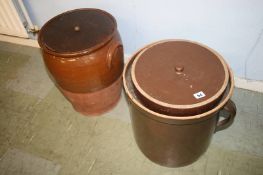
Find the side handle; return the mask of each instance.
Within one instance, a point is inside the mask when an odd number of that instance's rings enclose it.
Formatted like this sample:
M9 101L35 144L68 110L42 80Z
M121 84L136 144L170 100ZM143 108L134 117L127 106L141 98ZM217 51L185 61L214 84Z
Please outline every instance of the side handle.
M218 121L216 127L215 132L217 132L225 129L229 127L233 122L236 115L236 107L235 103L231 100L229 100L220 113ZM222 120L220 120L220 118L225 118Z
M108 51L107 58L107 65L110 70L112 67L113 58L115 54L118 50L118 49L122 49L123 46L122 45L120 42L115 42L117 43L112 44L109 49Z

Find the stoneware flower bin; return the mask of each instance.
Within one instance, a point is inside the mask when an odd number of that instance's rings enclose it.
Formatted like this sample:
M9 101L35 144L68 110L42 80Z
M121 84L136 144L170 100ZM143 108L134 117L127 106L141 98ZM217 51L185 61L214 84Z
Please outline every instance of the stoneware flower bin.
M86 115L98 115L112 108L117 102L120 96L122 83L121 77L123 69L123 48L121 39L117 29L117 25L113 16L106 12L98 9L93 9L85 8L68 11L57 16L48 21L41 29L39 34L38 41L41 48L43 57L46 67L54 79L57 86L63 94L72 104L77 111Z
M182 116L168 115L156 112L145 105L138 96L132 80L132 66L135 59L143 50L151 47L153 45L148 45L133 55L127 64L124 69L123 76L124 89L129 106L130 114L135 140L139 148L144 155L152 161L160 165L168 167L179 167L188 165L194 162L206 151L215 132L225 129L232 124L236 113L236 108L234 103L229 99L232 95L234 84L233 75L230 68L227 65L228 76L229 74L228 82L223 94L218 103L211 109L196 115Z

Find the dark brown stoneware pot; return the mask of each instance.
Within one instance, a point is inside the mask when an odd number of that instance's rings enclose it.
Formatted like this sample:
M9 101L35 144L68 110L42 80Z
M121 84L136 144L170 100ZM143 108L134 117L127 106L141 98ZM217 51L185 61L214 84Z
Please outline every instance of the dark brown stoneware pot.
M106 12L98 9L77 9L63 13L51 19L41 28L38 39L39 44L42 50L42 53L45 64L62 93L67 97L76 110L85 114L98 114L108 110L118 101L121 91L121 76L123 69L123 48L121 39L117 29L117 25L113 16Z
M215 107L220 100L227 86L229 77L226 63L220 55L211 49L199 43L183 40L164 40L156 43L142 50L136 57L133 63L131 71L132 81L138 96L147 107L157 112L169 115L175 115L180 116L200 114Z
M130 60L124 69L123 78L124 88L129 107L133 130L136 142L143 154L152 161L163 166L172 167L179 167L188 165L196 161L207 149L214 133L226 128L232 124L236 113L236 108L234 103L230 100L234 87L234 82L233 75L229 67L228 69L229 79L224 95L215 107L201 114L188 116L174 116L158 113L145 106L137 95L132 82L131 73L131 69L133 62L136 57L143 49L141 49ZM148 45L144 49L150 47L152 45ZM225 118L222 121L221 118Z

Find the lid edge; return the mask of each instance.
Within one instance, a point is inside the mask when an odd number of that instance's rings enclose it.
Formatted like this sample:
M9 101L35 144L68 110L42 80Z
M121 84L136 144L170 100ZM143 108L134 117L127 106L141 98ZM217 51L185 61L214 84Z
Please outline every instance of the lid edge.
M162 40L157 42L153 44L146 48L148 49L158 44L173 41L180 41L187 42L191 43L196 44L208 50L214 54L215 54L221 63L224 69L225 77L223 84L220 89L216 94L212 96L208 99L204 101L197 103L193 104L181 105L177 105L164 102L161 101L152 97L141 88L136 78L135 73L135 67L138 61L140 56L146 51L146 49L142 49L140 53L135 57L133 62L131 66L131 74L132 82L137 90L147 99L153 103L160 106L164 108L186 109L188 109L197 108L208 104L214 101L220 97L225 90L227 86L229 78L229 72L226 63L221 55L214 50L203 44L196 42L188 40L181 40L175 39L172 39L168 40Z
M123 83L124 89L126 94L132 102L133 103L139 107L139 109L146 113L150 115L150 114L155 115L161 119L175 121L187 122L189 121L201 119L206 117L207 116L211 115L224 106L230 98L232 96L234 88L234 80L233 73L230 67L227 65L229 76L229 81L231 82L229 92L225 99L217 106L211 110L208 111L204 113L195 115L193 116L176 116L161 114L151 110L145 107L141 104L136 101L131 94L129 89L127 85L127 81L126 76L128 68L133 62L134 60L134 56L137 56L138 54L139 53L146 48L151 46L151 44L149 44L144 47L145 48L140 49L134 54L131 56L129 60L126 64L124 68L122 76L123 76Z
M38 43L41 49L42 49L50 54L58 56L67 57L83 55L94 51L108 43L113 37L117 31L117 23L115 18L109 13L103 10L95 8L77 8L79 9L75 9L64 12L55 16L47 21L41 28L38 35ZM101 42L87 49L82 50L74 52L58 52L54 51L46 45L46 44L43 40L43 38L42 33L45 27L46 26L52 21L61 16L65 14L77 11L79 11L80 10L90 10L99 11L105 14L111 18L113 22L114 26L114 29L112 33Z

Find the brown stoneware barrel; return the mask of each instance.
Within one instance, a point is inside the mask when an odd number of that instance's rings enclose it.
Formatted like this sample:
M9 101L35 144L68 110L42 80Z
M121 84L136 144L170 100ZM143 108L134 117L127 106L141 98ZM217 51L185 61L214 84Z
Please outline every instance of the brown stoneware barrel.
M236 108L234 103L230 100L234 87L234 81L232 72L228 66L227 69L229 77L227 85L221 98L213 108L202 113L201 114L184 116L167 115L156 112L146 106L138 96L134 87L132 80L132 66L137 56L144 50L149 48L157 43L155 43L145 47L132 56L127 65L125 66L123 76L124 89L129 106L134 135L137 145L144 155L152 161L160 165L170 167L179 167L188 165L196 161L207 149L215 132L225 129L232 124L236 113Z
M228 83L229 75L226 64L222 57L210 48L199 43L183 40L166 40L153 44L139 53L136 57L133 63L131 73L133 83L138 96L146 106L157 112L169 115L175 115L179 116L200 114L216 106L220 100L225 90Z
M113 16L106 12L98 9L86 9L78 9L66 12L54 17L50 20L41 28L38 39L39 44L41 48L44 61L47 68L58 87L64 95L72 104L76 110L86 115L100 114L112 108L117 102L120 96L122 83L121 76L123 69L123 47L121 39L117 29L117 25Z

